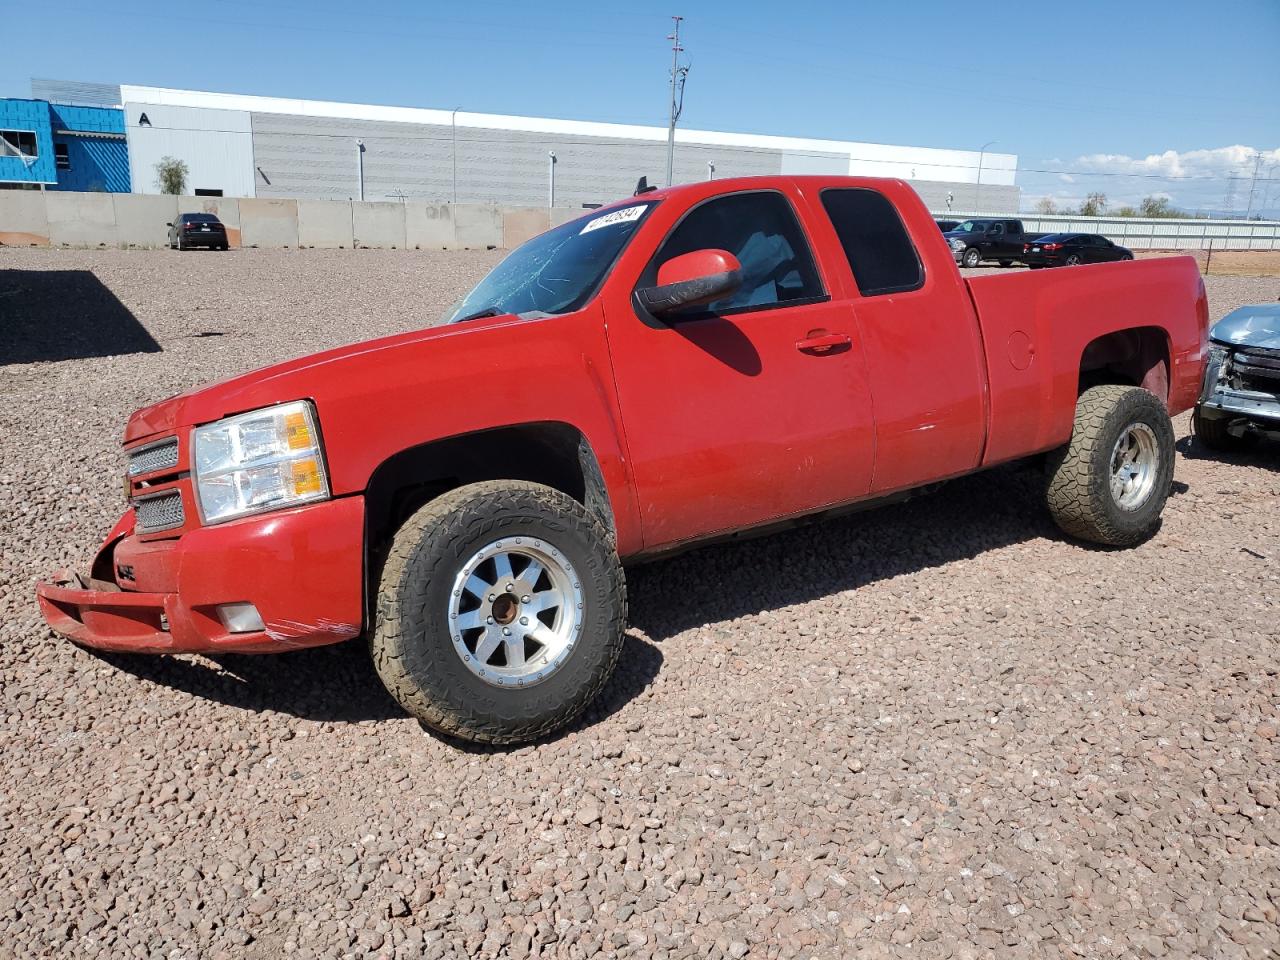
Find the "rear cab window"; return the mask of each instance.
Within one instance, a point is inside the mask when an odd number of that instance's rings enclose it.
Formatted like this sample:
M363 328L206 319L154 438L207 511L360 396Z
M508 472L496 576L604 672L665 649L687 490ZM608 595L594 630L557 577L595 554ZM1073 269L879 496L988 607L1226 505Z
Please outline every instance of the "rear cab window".
M734 255L740 262L743 282L735 293L709 305L690 307L673 315L686 319L813 303L827 299L808 241L789 201L780 193L771 190L737 193L708 199L690 209L667 236L641 276L636 289L655 285L659 267L669 260L698 249L722 249Z
M916 290L923 285L925 277L922 262L906 228L892 202L876 190L865 188L831 188L821 191L821 201L838 237L860 293L865 297Z

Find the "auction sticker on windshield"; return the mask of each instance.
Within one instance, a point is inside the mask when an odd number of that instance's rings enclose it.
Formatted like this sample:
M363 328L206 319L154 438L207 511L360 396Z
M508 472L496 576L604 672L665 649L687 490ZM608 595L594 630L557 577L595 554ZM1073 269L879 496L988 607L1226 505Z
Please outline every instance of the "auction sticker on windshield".
M621 223L632 222L639 219L647 208L647 204L641 204L614 211L591 220L582 228L579 235L601 228Z

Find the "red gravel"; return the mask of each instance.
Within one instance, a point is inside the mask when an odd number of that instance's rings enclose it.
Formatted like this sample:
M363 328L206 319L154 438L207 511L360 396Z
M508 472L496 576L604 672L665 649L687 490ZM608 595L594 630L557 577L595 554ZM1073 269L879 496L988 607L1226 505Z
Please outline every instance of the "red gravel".
M432 322L499 254L253 251L215 253L0 251L0 745L0 957L416 957L1273 956L1280 947L1280 618L1280 446L1223 461L1190 442L1181 417L1177 481L1160 534L1133 552L1090 549L1061 538L1039 504L1036 473L1001 468L906 504L750 543L712 547L629 572L633 624L618 673L600 703L570 732L540 745L505 751L463 750L426 735L381 690L361 643L265 658L104 658L57 640L41 625L32 583L56 566L83 566L120 511L120 432L131 409L167 394L274 359ZM1212 315L1280 294L1277 280L1210 277Z

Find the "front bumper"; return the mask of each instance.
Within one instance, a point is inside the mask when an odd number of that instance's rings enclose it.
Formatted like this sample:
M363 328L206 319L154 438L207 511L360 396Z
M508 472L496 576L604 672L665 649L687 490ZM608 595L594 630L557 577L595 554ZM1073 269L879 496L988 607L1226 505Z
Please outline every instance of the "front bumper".
M93 565L97 580L63 571L37 586L38 603L50 628L79 644L108 651L157 653L232 652L254 653L275 652L339 642L361 633L363 619L363 497L353 496L190 530L174 540L141 540L134 534L132 511L126 513L103 545ZM263 619L265 630L231 634L217 614L220 604L252 602Z
M1242 418L1257 422L1270 430L1280 429L1280 397L1253 391L1236 391L1224 387L1220 387L1201 399L1198 409L1219 418Z

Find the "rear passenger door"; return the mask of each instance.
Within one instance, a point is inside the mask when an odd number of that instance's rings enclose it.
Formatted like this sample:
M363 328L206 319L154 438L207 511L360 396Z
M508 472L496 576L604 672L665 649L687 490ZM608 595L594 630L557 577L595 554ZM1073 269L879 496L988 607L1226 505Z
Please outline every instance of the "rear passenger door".
M963 281L956 270L940 270L930 277L898 212L887 196L872 188L833 187L820 190L819 203L834 230L851 275L849 308L856 317L875 414L875 464L871 493L887 493L970 471L979 464L985 431L983 351L977 319Z

